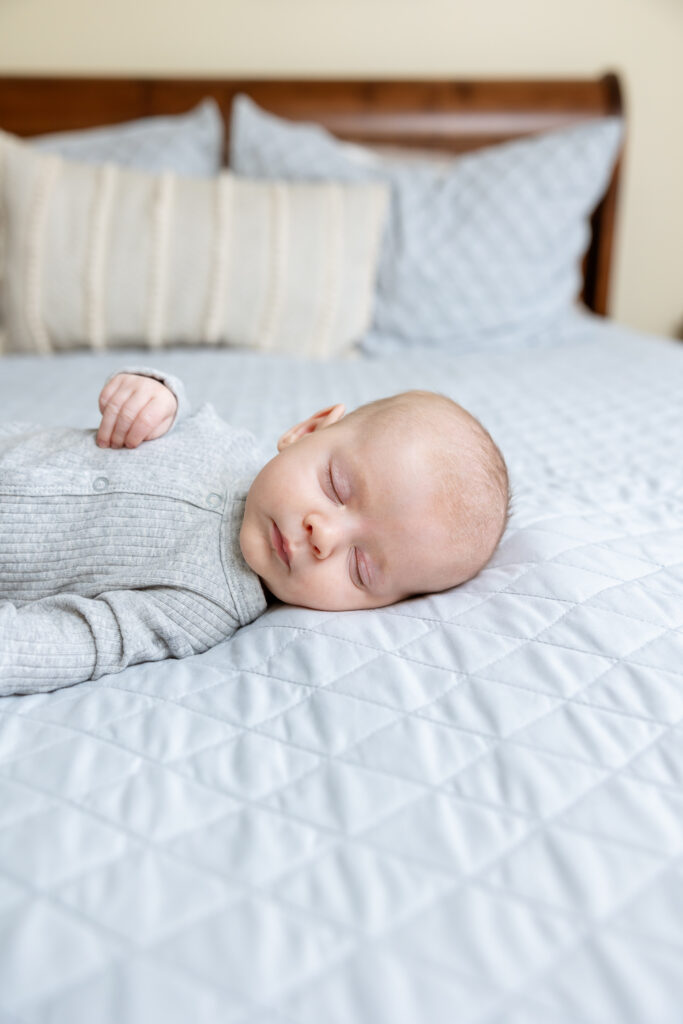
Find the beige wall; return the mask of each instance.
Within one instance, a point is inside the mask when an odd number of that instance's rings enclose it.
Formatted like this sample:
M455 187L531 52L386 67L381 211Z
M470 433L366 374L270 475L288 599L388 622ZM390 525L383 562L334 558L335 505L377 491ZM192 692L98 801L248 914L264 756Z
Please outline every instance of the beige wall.
M629 132L611 309L616 319L643 330L670 333L683 321L683 138L681 111L683 96L683 0L467 0L114 0L0 0L0 71L287 75L488 76L594 74L610 68L621 72L628 106Z

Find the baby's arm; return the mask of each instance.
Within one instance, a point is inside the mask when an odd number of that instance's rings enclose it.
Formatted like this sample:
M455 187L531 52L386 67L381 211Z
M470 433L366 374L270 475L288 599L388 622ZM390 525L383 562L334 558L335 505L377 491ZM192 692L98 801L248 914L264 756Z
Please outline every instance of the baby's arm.
M98 446L117 448L123 447L134 448L144 441L160 437L169 431L188 411L188 403L182 382L177 377L147 368L133 368L117 372L108 378L99 397L99 407L103 417L96 438Z
M0 696L45 692L120 671L128 666L142 662L184 657L204 651L233 632L238 625L209 599L195 593L189 594L176 587L153 586L140 590L118 590L104 593L93 599L63 592L19 606L0 600ZM217 635L205 628L209 622Z

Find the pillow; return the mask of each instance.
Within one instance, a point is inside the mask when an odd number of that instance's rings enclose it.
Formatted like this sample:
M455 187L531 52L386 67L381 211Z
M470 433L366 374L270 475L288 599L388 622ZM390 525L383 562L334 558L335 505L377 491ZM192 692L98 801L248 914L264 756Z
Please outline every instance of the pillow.
M606 188L619 150L622 126L618 118L596 119L565 129L493 146L437 164L380 156L367 148L340 142L319 125L290 122L261 110L249 97L240 94L233 103L230 137L230 166L236 173L262 178L361 180L376 179L390 183L392 200L380 261L373 327L376 335L408 344L418 342L452 350L468 348L498 332L511 336L554 322L574 306L581 284L580 262L589 242L589 217Z
M369 324L379 243L387 201L387 188L380 184L285 183L242 180L225 171L211 180L122 169L113 164L89 165L38 152L32 147L0 131L0 223L3 229L4 270L1 276L9 351L42 352L78 347L220 343L320 356L340 353L360 338Z
M216 174L221 169L224 145L224 123L219 107L212 98L207 98L186 114L160 117L149 117L115 125L83 130L34 136L27 140L34 148L58 153L64 156L89 162L112 161L121 165L152 171L172 170L180 174L207 176ZM0 353L3 349L3 312L0 304Z
M219 107L212 98L206 98L188 113L170 116L148 117L120 124L70 132L54 133L32 137L26 142L42 151L54 152L71 159L98 163L111 161L121 165L154 172L169 170L189 176L212 176L221 169L224 143L224 123Z

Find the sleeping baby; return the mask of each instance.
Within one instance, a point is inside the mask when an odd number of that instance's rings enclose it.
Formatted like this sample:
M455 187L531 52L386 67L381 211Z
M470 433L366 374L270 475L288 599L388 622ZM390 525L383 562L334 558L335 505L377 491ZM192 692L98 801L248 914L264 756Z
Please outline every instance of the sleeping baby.
M225 424L208 404L190 416L182 382L170 375L137 366L109 377L98 399L102 418L98 430L36 428L10 424L0 429L0 695L46 691L118 671L135 663L188 656L207 650L262 613L272 600L323 610L371 609L414 595L444 590L472 578L489 560L506 526L509 495L505 462L489 434L468 412L446 397L431 392L411 391L364 405L347 415L341 403L322 410L288 430L278 442L278 454L264 465L252 434Z

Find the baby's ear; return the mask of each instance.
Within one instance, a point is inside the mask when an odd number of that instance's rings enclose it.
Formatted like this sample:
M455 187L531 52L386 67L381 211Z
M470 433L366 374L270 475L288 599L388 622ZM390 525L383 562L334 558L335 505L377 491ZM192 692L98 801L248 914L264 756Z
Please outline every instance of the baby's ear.
M340 403L318 412L294 426L281 436L277 444L278 452L282 450L306 435L329 426L337 422L345 415L345 405Z

